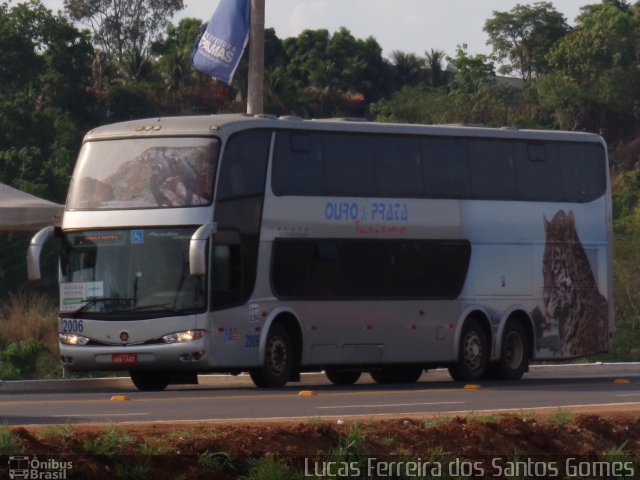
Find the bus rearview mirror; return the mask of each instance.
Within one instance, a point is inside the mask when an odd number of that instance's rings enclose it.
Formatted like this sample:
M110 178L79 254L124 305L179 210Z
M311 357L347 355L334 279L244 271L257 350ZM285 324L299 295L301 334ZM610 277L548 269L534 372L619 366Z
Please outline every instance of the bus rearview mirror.
M198 228L191 237L189 249L189 257L190 275L204 275L207 271L207 248L209 239L217 230L217 226L215 222L211 222L203 225Z
M54 226L47 226L36 233L31 240L27 252L27 263L28 277L30 281L37 281L41 279L40 259L42 250L44 246L49 240L53 238L55 234L55 230Z

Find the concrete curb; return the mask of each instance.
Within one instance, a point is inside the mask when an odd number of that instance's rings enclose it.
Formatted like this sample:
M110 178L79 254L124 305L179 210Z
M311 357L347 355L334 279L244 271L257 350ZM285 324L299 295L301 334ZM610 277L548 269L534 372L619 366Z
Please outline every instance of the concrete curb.
M125 389L136 390L129 377L90 378L82 379L23 380L7 381L0 380L0 395L4 393L60 393L65 391L80 392L103 391ZM227 387L254 386L248 374L242 374L235 376L224 374L200 374L198 378L198 385L186 385L186 387L205 387L210 386ZM303 374L305 381L318 381L325 378L323 373L313 373L309 374ZM310 376L318 376L314 379Z
M134 388L132 382L128 377L115 377L111 378L70 379L36 380L28 380L0 381L0 393L27 393L31 392L36 393L48 392L79 391L90 391L106 389Z
M0 381L0 394L21 393L60 393L66 391L83 392L117 390L119 389L136 390L128 376L120 377L77 379L32 380ZM524 378L544 378L549 379L563 377L567 375L566 369L570 369L570 375L575 378L582 377L591 377L611 375L627 375L636 376L640 375L640 363L634 362L619 362L613 363L596 362L583 364L561 364L533 365ZM248 374L241 374L237 376L222 374L202 374L198 376L198 386L191 385L186 387L216 387L220 388L251 387L253 384ZM303 373L301 384L323 384L327 382L326 378L322 372ZM446 380L450 378L445 369L430 370L428 374L434 380Z

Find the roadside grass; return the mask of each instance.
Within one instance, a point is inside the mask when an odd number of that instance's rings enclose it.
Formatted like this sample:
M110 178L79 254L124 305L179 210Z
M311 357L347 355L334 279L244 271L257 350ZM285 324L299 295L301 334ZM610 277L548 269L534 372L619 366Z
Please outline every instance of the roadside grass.
M310 417L307 419L307 423L310 425L319 425L327 423L328 424L329 422L321 417Z
M607 450L602 454L604 458L605 457L609 456L611 457L622 456L627 455L626 449L627 445L627 440L620 445L614 446Z
M38 439L43 440L51 438L66 440L74 433L74 429L71 425L67 424L58 424L54 425L48 425L38 430L35 435Z
M428 429L436 427L440 425L445 424L452 420L450 416L438 415L439 416L430 417L424 420L424 428Z
M387 437L383 437L380 441L380 444L390 447L397 443L395 436L385 436Z
M560 425L565 425L569 424L573 421L575 417L575 413L565 410L559 409L552 413L545 416L544 418L547 422L554 423Z
M489 423L498 421L498 414L481 414L471 411L466 415L466 419L471 422L482 423Z
M137 480L152 478L159 465L166 465L166 457L171 457L173 475L159 478L238 478L246 480L266 480L343 477L337 470L366 472L370 476L360 478L434 479L475 478L454 472L474 471L475 459L454 453L455 445L446 450L441 446L422 448L417 454L406 438L388 429L373 428L374 422L362 421L333 427L333 435L328 435L325 429L318 429L332 441L333 448L319 450L310 455L312 466L303 465L299 457L278 454L278 442L271 443L266 453L240 455L233 445L207 441L220 436L227 437L229 431L221 431L221 427L208 428L168 429L140 438L140 433L114 424L95 430L86 431L69 424L45 426L33 431L33 436L40 440L32 445L44 444L48 451L54 446L63 444L64 440L75 439L73 443L67 442L64 449L80 447L75 455L85 457L100 456L96 464L107 465L114 478ZM632 462L637 469L639 456L633 439L602 450L593 459L606 467L606 463ZM499 454L505 474L502 478L513 480L523 480L527 478L525 464L529 456L524 449L511 448L509 453ZM25 440L31 438L12 427L0 426L0 456L34 454L23 447ZM569 424L575 420L571 411L559 410L550 415L533 415L534 419L550 423ZM420 473L412 473L403 466L410 463L420 466ZM499 415L497 422L522 415ZM397 422L388 422L396 428L405 429ZM463 428L474 427L471 419ZM184 443L189 443L181 453L172 449L183 449ZM420 428L424 419L413 423ZM379 451L372 445L385 445ZM305 436L310 430L304 427ZM82 442L82 435L89 438ZM454 419L454 425L461 425ZM181 468L175 468L180 462Z
M262 458L251 460L249 463L249 472L245 475L238 477L243 480L290 480L296 478L304 478L301 472L297 472L297 474L292 474L287 464L284 460L272 457L262 457Z
M173 441L178 442L190 443L199 438L205 433L201 428L195 427L191 427L183 430L168 433L167 436L168 439ZM217 432L214 428L213 433L214 433L213 437L217 435Z
M126 448L130 446L134 443L133 439L125 429L120 429L114 426L109 426L96 438L87 440L82 444L87 454L97 455L114 456L123 454Z
M63 374L63 369L57 358L58 344L56 309L50 299L42 294L30 293L19 293L10 295L6 301L0 304L0 378L7 380L61 378Z
M169 447L167 443L164 439L157 439L145 439L145 441L139 445L139 451L142 455L147 456L151 456L167 454L169 451Z
M23 342L29 340L35 340L45 346L48 351L56 353L58 346L57 310L52 300L44 295L36 293L16 293L10 295L5 302L0 303L0 341L4 344L11 342Z
M129 464L118 463L115 467L115 478L127 480L148 480L149 466L145 464L127 465Z
M237 473L236 467L230 454L226 452L214 452L207 450L198 456L197 463L198 466L207 470L214 470L218 472L223 472L229 474L233 474Z
M512 414L513 417L521 420L525 422L537 419L537 415L532 411L522 411L516 414Z
M6 426L0 426L0 456L4 456L18 454L23 453L23 446L20 441L18 437L13 433L10 427Z
M350 426L346 436L341 434L337 446L329 452L329 457L332 461L349 463L354 462L362 462L366 453L365 448L365 437L362 431L362 425L359 421Z

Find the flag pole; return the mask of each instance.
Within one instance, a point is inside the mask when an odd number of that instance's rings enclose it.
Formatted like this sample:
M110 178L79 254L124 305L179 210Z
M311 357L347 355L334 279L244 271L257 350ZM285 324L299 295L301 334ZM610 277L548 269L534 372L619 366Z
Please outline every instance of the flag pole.
M248 89L247 102L247 113L254 115L263 113L264 103L263 97L264 93L264 34L265 12L265 0L251 0L251 19L249 47Z

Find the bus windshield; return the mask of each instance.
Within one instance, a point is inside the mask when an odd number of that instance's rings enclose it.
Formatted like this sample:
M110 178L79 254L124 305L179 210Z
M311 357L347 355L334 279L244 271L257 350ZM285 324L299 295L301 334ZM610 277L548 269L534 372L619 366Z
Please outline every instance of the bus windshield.
M81 149L67 200L67 210L91 210L181 207L211 204L214 176L219 149L219 140L210 138L162 138L107 140L86 142Z
M88 231L67 233L62 240L61 256L60 313L71 315L83 312L101 315L115 314L170 315L203 310L206 306L206 293L205 277L189 275L189 241L196 228L149 228L145 229Z

